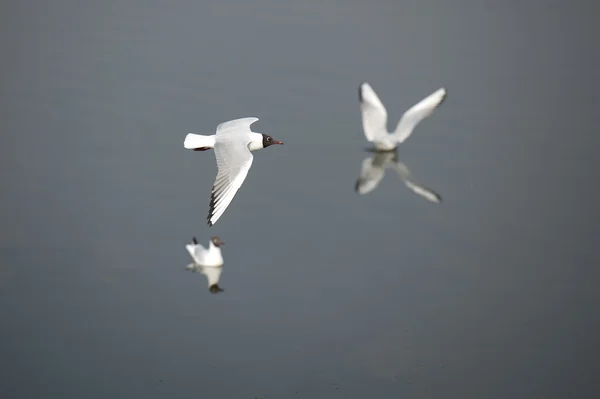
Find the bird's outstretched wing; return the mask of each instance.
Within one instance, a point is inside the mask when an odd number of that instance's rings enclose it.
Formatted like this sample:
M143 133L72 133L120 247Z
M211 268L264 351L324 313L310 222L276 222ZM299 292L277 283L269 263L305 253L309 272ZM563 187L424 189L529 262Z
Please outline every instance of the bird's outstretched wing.
M232 139L219 139L215 145L214 149L218 170L217 176L212 188L211 198L207 220L209 226L213 226L222 215L225 210L231 202L244 181L253 162L253 157L247 146L247 142L243 140L237 140L233 136Z
M251 131L250 126L254 123L260 119L253 117L244 117L246 118L241 118L224 122L218 125L216 129L216 134L219 135L231 133L236 134L246 133Z
M363 195L375 190L375 189L383 178L385 172L383 168L377 165L374 165L374 157L369 157L363 160L360 174L355 184L355 191L360 194Z
M395 163L393 168L407 187L417 194L428 200L432 202L438 203L442 203L442 197L437 193L428 188L423 186L416 182L412 178L412 174L408 167L402 162L398 161L399 162Z
M362 119L363 131L368 141L371 142L377 139L381 139L388 135L387 128L387 111L375 92L369 84L364 82L359 85L359 99Z
M443 103L447 95L445 88L440 88L413 106L404 113L399 122L394 133L395 140L399 143L404 142L412 133L415 127L424 119L433 113L433 111Z
M433 191L410 180L404 180L407 187L417 194L430 201L437 203L441 203L442 199L440 195Z

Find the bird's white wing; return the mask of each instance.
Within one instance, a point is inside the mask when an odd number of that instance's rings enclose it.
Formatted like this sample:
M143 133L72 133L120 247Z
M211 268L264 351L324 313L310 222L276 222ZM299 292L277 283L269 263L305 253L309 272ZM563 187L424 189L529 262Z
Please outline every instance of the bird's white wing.
M216 141L214 149L218 170L217 176L212 188L211 198L207 220L209 226L214 225L234 198L238 190L242 185L253 162L253 157L247 146L249 140L242 140L236 135L229 137L228 135Z
M412 174L410 170L404 163L398 161L393 165L393 169L397 172L404 184L413 191L429 201L438 203L442 202L442 197L437 193L427 188L422 186L411 179Z
M391 162L389 163L390 167L396 171L400 178L400 179L404 181L410 179L410 178L412 174L410 170L403 162L397 161L395 162Z
M222 271L222 267L202 267L200 271L201 271L201 273L207 277L208 282L208 286L210 287L215 284L218 284Z
M399 143L401 143L407 139L412 133L415 127L424 119L433 113L433 112L445 99L447 95L445 88L441 88L436 91L413 106L404 113L399 122L394 133L395 139Z
M441 196L433 191L410 180L405 180L406 186L412 190L412 191L428 200L439 204L442 200Z
M393 169L397 172L400 178L406 185L410 189L417 194L432 202L440 203L442 200L441 196L433 191L417 183L410 178L412 174L408 167L402 162L398 161L393 165Z
M375 157L369 157L363 160L362 165L361 172L356 182L355 187L355 191L362 195L373 191L384 177L385 169L379 165L374 162Z
M387 113L385 108L374 91L368 83L364 82L359 86L359 99L364 133L368 141L371 142L379 138L383 138L387 136Z
M246 118L241 118L224 122L218 125L216 129L216 134L219 135L226 133L234 133L234 134L247 132L251 131L250 126L259 119L255 117L244 117Z
M206 249L200 244L187 244L186 247L190 255L196 264L202 264L204 259Z

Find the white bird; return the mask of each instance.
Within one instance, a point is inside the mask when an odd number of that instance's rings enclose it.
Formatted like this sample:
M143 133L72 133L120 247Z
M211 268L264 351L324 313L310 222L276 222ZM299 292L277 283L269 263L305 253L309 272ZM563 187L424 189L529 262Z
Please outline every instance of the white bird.
M196 151L203 151L214 148L218 171L212 190L207 220L209 226L213 226L222 215L235 196L244 181L253 162L253 156L251 152L265 148L273 144L283 144L282 142L274 139L268 135L251 131L249 126L260 119L254 117L248 117L229 121L219 124L216 129L216 134L210 136L188 133L184 141L184 147Z
M187 269L195 272L199 272L207 277L209 290L212 293L216 293L224 291L218 284L222 272L223 260L220 247L225 243L217 236L213 236L210 242L207 250L202 245L198 244L196 237L193 237L193 244L187 244L186 248L194 262L188 265Z
M406 185L410 189L417 194L432 202L438 203L442 202L441 196L433 191L415 182L411 177L411 173L406 165L397 159L397 155L395 151L379 152L373 156L363 159L360 175L355 184L355 191L362 195L366 194L374 190L383 178L385 174L385 170L390 168L397 172L400 178Z
M434 92L406 111L402 116L394 132L388 134L387 127L387 111L378 97L375 92L368 83L364 82L359 86L359 99L364 133L368 141L374 144L375 149L379 151L389 151L395 149L397 145L405 141L412 133L414 129L423 119L432 114L435 109L444 101L447 95L445 88L441 88Z

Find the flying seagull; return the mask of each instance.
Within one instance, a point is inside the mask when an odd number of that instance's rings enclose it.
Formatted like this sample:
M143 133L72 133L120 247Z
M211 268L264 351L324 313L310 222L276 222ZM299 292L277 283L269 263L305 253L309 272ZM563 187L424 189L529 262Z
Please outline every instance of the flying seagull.
M441 88L431 94L409 109L403 114L394 132L388 133L387 128L387 113L385 108L373 89L368 83L364 82L359 85L359 99L364 133L368 141L374 144L375 150L380 151L387 151L394 150L398 145L406 140L412 133L415 127L424 119L433 113L433 112L445 99L447 95L445 88Z
M253 156L251 152L262 149L274 144L283 144L282 142L274 139L268 135L251 131L250 126L259 119L255 117L247 117L220 123L216 129L216 134L210 136L188 133L184 141L184 148L196 151L204 151L214 148L218 171L212 190L207 220L209 226L213 226L222 215L235 196L244 181L253 162Z

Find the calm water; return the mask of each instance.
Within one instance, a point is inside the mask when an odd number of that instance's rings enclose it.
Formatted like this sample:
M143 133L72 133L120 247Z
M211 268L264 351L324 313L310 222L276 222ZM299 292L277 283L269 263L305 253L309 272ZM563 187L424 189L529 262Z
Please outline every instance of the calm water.
M599 396L597 361L599 256L597 167L600 63L595 3L546 1L291 1L44 1L4 2L1 7L0 178L0 397L5 398L270 398L590 398ZM390 129L406 109L439 87L447 87L449 98L400 149L399 156L419 181L443 196L440 206L413 194L389 171L375 192L361 196L353 191L367 147L360 123L357 87L365 79L373 86L388 109ZM219 122L245 116L261 118L252 128L286 142L257 153L250 174L229 209L212 229L205 224L211 185L217 171L213 154L185 151L182 145L186 132L211 133ZM214 233L225 239L222 294L210 294L204 276L185 271L189 259L184 247L194 234L205 244Z

